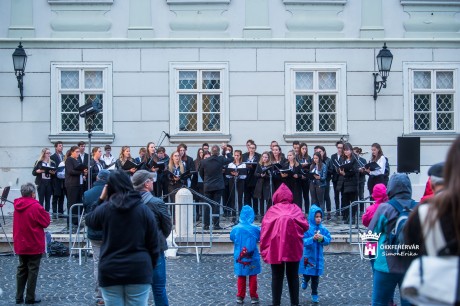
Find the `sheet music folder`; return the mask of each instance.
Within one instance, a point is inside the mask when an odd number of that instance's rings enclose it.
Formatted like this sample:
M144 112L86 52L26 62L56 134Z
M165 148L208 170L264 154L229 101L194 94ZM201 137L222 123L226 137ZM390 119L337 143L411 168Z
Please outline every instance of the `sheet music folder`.
M87 165L83 164L79 164L79 165L75 167L75 170L79 171L83 171L88 168Z
M138 164L130 160L126 160L122 167L123 170L129 170L133 168L139 169L146 163L142 162Z
M150 169L153 167L154 168L158 168L158 172L164 171L165 167L165 163L163 162L156 162L151 158L147 164L147 168Z
M225 175L227 175L232 176L232 172L236 171L237 173L238 171L238 176L245 175L247 175L247 168L233 168L227 167L225 170Z
M368 163L363 166L366 169L370 169L368 170L373 171L381 169L381 167L377 164L379 163L374 162L370 162Z

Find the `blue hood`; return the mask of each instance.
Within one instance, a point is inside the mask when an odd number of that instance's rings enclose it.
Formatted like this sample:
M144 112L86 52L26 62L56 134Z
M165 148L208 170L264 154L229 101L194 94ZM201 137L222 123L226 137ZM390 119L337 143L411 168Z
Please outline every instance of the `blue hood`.
M308 220L308 221L311 226L316 225L315 216L316 213L319 212L321 213L321 216L323 216L323 212L321 208L314 204L310 207L309 213ZM322 222L321 220L321 222L320 225Z
M412 195L412 191L411 182L409 178L406 174L402 173L396 173L391 176L387 188L387 194L390 200L391 199L393 198L398 199L411 199Z
M239 223L244 224L251 224L254 222L254 218L255 216L253 208L247 205L244 205L240 213L239 219Z

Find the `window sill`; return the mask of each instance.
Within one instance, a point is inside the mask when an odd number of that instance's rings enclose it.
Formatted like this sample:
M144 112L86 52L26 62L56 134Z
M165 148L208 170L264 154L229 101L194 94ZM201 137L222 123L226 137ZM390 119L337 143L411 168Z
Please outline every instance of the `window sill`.
M229 142L231 139L231 135L217 134L175 134L177 135L172 135L169 139L170 144L171 143L200 143L207 142L214 143Z
M436 145L451 145L454 140L459 136L459 134L453 133L431 133L427 134L421 133L409 133L402 136L413 137L420 137L420 143L422 144L431 145L429 144Z
M76 145L80 141L88 141L88 133L75 133L73 134L59 134L49 135L48 137L51 143L54 143L61 140L64 144L71 144ZM93 133L91 137L92 143L99 144L111 144L115 138L115 134L105 134Z
M297 141L309 143L332 144L336 145L334 144L338 141L342 139L348 139L349 135L339 134L302 134L298 133L300 134L295 134L283 135L284 140L289 143L290 142Z

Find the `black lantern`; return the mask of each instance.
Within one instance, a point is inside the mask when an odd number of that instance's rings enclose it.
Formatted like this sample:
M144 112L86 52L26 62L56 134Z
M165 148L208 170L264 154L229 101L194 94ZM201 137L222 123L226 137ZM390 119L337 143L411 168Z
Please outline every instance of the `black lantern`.
M16 48L12 56L15 73L18 83L18 87L20 91L20 100L23 101L23 76L26 74L24 73L27 60L27 56L25 51L22 46L22 43L20 42L19 46Z
M392 53L387 49L386 42L383 47L380 51L376 58L378 67L379 73L373 73L374 79L374 94L373 96L375 101L377 98L377 94L380 92L381 88L386 88L386 81L390 72L392 63L393 57ZM377 80L378 76L380 76L381 80Z

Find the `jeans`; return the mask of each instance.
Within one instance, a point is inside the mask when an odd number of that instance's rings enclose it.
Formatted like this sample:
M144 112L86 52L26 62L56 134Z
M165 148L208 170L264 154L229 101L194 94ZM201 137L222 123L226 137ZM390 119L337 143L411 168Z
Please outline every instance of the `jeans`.
M102 294L99 286L98 275L98 268L100 257L100 250L102 243L102 241L96 240L90 240L93 252L93 273L95 284L95 288L96 298L102 298Z
M24 296L24 292L27 284L25 302L33 302L35 299L35 293L39 270L42 254L37 255L19 255L19 264L17 268L17 276L16 278L17 284L16 301L22 303Z
M159 257L156 265L153 270L152 285L152 289L155 305L156 306L168 306L169 304L166 289L166 264L164 252L160 252L160 256Z
M101 287L103 298L106 306L148 306L148 300L151 284L129 284L127 285L120 285L104 287Z
M373 283L372 302L372 306L388 306L389 302L393 299L394 291L397 284L400 289L400 287L404 278L404 274L387 273L374 270L373 273ZM401 297L401 306L408 306L411 304L406 300Z
M298 274L299 262L284 262L280 264L271 264L272 276L272 305L281 305L281 299L283 286L284 274L285 272L287 280L291 304L295 305L299 304L299 279Z

